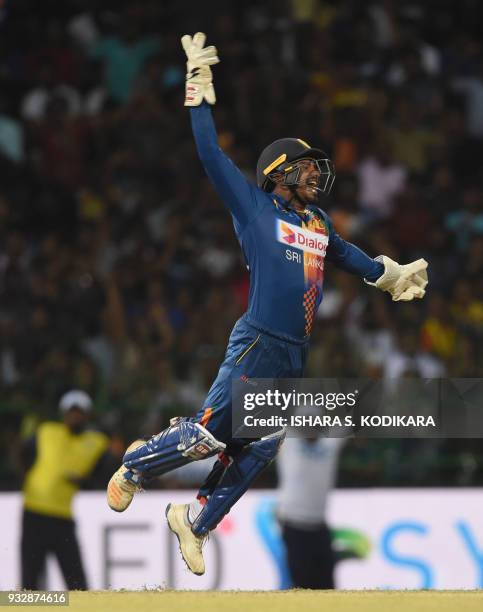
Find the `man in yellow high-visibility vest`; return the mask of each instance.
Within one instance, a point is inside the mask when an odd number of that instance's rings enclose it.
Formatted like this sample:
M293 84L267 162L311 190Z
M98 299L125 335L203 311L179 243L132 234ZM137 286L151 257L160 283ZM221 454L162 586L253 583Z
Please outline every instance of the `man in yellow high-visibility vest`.
M59 407L63 416L62 422L47 421L41 424L33 437L24 445L23 454L24 462L30 464L23 486L24 497L21 546L22 588L38 590L45 568L46 555L51 552L56 557L68 589L88 589L72 514L72 500L82 484L93 472L107 450L109 441L104 433L87 428L92 408L92 400L84 391L71 390L60 399Z

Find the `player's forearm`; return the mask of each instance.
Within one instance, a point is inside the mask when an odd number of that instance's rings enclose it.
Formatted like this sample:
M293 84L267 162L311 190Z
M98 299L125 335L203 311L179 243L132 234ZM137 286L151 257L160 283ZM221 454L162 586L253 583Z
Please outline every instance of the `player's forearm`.
M218 144L217 134L210 107L205 101L199 107L191 107L190 112L192 129L194 138L200 159L205 167L211 167L220 162L220 156L224 156Z
M332 261L339 267L351 273L361 276L367 283L391 294L393 301L409 301L415 298L420 299L424 297L428 279L427 270L428 264L423 258L405 265L401 265L386 256L379 256L374 260L356 246L342 239L333 229L329 221L330 232L329 245L326 257L328 261Z
M238 199L237 194L245 195L246 188L246 180L235 165L222 150L219 146L211 109L207 103L203 102L200 106L190 109L192 128L195 141L199 156L206 171L213 184L229 207L237 207Z
M384 272L384 265L370 257L366 253L356 246L338 237L336 248L328 259L333 262L339 267L350 273L355 274L371 282L375 282Z
M204 102L199 106L190 109L193 133L198 153L207 174L220 195L229 208L235 207L237 202L236 192L244 188L244 180L235 166L219 147L216 130L209 105Z

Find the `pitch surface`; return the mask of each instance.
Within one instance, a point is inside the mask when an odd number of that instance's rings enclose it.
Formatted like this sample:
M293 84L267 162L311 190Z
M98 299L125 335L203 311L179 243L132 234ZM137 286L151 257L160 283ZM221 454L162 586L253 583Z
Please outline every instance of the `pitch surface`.
M172 612L212 612L217 609L226 612L245 612L249 610L268 612L319 612L323 611L338 612L447 612L461 611L468 612L483 610L483 591L310 591L297 590L293 591L271 591L261 592L231 591L217 592L207 591L115 591L71 592L69 612L102 612L106 610L120 612L150 610L160 610Z

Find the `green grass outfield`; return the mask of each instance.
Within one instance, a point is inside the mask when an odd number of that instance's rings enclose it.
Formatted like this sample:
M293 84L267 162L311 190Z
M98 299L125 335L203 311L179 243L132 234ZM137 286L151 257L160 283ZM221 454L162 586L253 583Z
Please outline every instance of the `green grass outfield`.
M218 609L224 612L283 612L287 611L300 612L398 612L402 611L415 612L444 612L483 611L483 591L306 591L302 590L253 592L241 591L114 591L71 592L69 608L58 607L59 610L94 612L112 611L117 612L131 611L140 612L161 610L168 612L213 612Z

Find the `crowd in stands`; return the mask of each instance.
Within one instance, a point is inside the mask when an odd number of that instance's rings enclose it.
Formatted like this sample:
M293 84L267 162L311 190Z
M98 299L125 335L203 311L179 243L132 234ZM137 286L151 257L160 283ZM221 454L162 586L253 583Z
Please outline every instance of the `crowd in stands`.
M297 0L194 3L188 7L174 0L154 1L34 0L0 0L0 414L5 423L0 436L6 444L25 424L26 415L53 416L59 396L69 387L83 388L95 397L104 423L125 444L136 435L157 432L174 413L191 414L200 406L222 359L231 327L247 306L249 279L228 213L213 190L197 158L187 109L183 107L185 60L179 42L180 35L203 30L218 49L222 63L213 68L217 101L214 111L221 146L252 180L259 152L274 139L294 135L330 153L338 175L333 192L323 204L340 234L374 256L383 253L402 263L421 257L428 259L430 282L425 300L401 305L329 264L326 269L325 296L314 328L308 377L482 377L483 363L483 29L475 0L448 1L394 0ZM477 484L483 469L483 456L477 442L455 441L369 443L360 440L348 446L342 461L342 484Z

